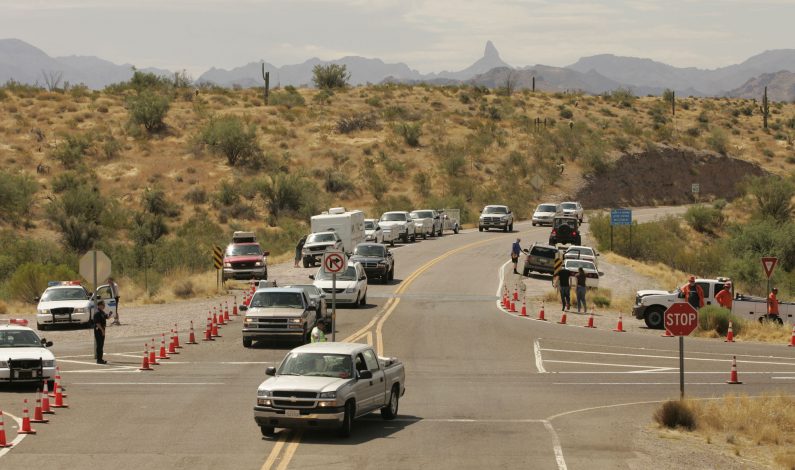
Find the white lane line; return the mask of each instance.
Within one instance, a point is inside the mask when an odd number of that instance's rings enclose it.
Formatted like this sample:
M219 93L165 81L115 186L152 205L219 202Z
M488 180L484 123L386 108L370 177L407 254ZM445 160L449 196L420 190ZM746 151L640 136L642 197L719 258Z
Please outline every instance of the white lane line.
M534 342L534 348L535 362L538 373L547 373L546 369L544 368L540 345L538 338Z
M23 439L28 435L26 434L18 434L15 439L10 442L10 447L0 449L0 457L2 457L12 450L14 448L19 445ZM7 412L3 412L3 415L12 418L16 423L17 429L20 429L22 425L22 420L18 417Z
M636 375L641 374L679 374L678 368L664 368L672 370L663 370L621 371L564 371L556 372L554 373L560 375L573 374L587 375L606 374L632 374ZM741 371L742 375L755 374L763 375L780 374L788 374L792 372L788 371L783 372L763 371ZM685 374L691 374L695 375L706 374L727 374L727 371L685 371Z
M678 356L669 356L655 355L637 354L619 353L596 351L572 350L555 349L543 348L542 351L567 353L574 354L601 355L629 357L635 357L657 359L667 359L678 360ZM780 362L764 361L738 360L738 363L753 364L795 366L795 362ZM685 360L712 362L719 362L723 363L727 362L727 358L704 358L686 357ZM637 367L645 367L640 365Z
M661 352L668 353L675 352L675 350L667 349L641 347L623 346L612 344L609 345L584 342L578 342L574 343L570 341L566 341L559 339L548 339L549 342L554 342L568 344L575 344L578 346L588 346L605 347L615 349ZM770 359L793 360L793 357L789 356L756 355L746 354L732 354L739 358L744 357L751 358ZM726 357L728 353L715 353L700 351L692 351L687 354L694 354L706 356L711 356ZM548 350L553 351L553 349Z
M519 418L509 419L486 419L464 418L397 418L391 421L400 422L409 422L416 423L420 422L441 423L465 423L488 423L511 424L543 423L546 420L536 419L523 419ZM361 421L383 422L380 418L362 418Z
M795 380L795 377L772 377L772 379L783 380Z
M71 385L84 385L107 386L147 385L193 385L191 386L200 385L225 385L225 383L217 382L75 382Z
M673 371L678 371L678 369L674 367L653 367L645 369L636 371L629 371L625 373L630 374L636 374L655 373Z
M675 382L556 382L552 385L606 385L613 386L618 385L622 386L627 385L635 385L639 386L650 385L664 385L668 386L675 385L679 385L679 381ZM727 382L684 382L688 385L725 385Z
M567 466L564 458L562 448L559 437L556 431L549 420L542 420L545 427L551 435L553 445L553 449L555 456L557 465L559 470L567 470Z
M546 362L551 363L573 364L582 365L589 365L606 366L613 367L640 368L644 368L647 370L665 370L670 368L666 367L662 367L655 369L649 369L648 366L641 365L635 364L620 364L608 363L594 362L572 361L553 360L547 359ZM632 371L638 373L642 371Z

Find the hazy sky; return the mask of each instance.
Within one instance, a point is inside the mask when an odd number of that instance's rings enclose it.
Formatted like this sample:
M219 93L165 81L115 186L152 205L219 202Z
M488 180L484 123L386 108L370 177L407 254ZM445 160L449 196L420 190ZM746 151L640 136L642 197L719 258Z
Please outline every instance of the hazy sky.
M505 61L515 66L540 64L562 66L575 62L579 57L601 53L647 57L678 66L718 67L739 62L764 50L795 47L795 0L605 0L583 1L505 0L171 0L0 0L0 37L22 39L52 55L95 55L114 62L189 71L195 78L210 67L230 68L263 59L276 65L300 63L309 58L334 59L349 55L381 58L388 62L404 62L423 73L462 69L481 57L486 40L492 40Z

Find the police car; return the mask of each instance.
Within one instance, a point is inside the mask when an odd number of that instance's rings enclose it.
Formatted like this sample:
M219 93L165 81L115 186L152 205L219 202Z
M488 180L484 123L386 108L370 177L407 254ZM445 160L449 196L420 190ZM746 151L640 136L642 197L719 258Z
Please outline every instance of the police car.
M23 319L13 319L9 320L0 320L0 383L36 382L51 381L55 378L56 359L52 352L46 349L53 344L45 339L40 339L36 332L27 326L28 321Z
M88 325L96 309L96 301L103 299L106 305L106 312L115 313L116 303L111 294L109 285L101 285L94 294L89 291L77 281L51 281L38 301L37 314L37 328L42 331L49 327L59 325Z

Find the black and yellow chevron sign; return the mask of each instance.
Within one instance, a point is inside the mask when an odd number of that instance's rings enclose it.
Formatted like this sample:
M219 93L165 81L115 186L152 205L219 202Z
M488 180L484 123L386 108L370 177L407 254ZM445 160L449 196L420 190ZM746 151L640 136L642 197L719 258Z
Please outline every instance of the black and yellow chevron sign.
M216 245L213 248L213 257L214 265L215 269L221 269L223 266L223 253L221 247L220 247Z

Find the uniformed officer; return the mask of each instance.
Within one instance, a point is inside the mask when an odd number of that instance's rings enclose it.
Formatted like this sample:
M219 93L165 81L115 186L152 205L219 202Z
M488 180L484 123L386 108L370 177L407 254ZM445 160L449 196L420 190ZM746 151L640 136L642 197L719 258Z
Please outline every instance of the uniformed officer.
M311 343L322 342L327 342L325 334L323 330L325 325L325 320L322 318L317 321L315 326L311 332Z
M97 303L97 309L93 314L95 349L95 353L97 364L108 364L103 358L106 327L106 321L108 316L104 309L105 309L105 304L104 300L99 300Z

